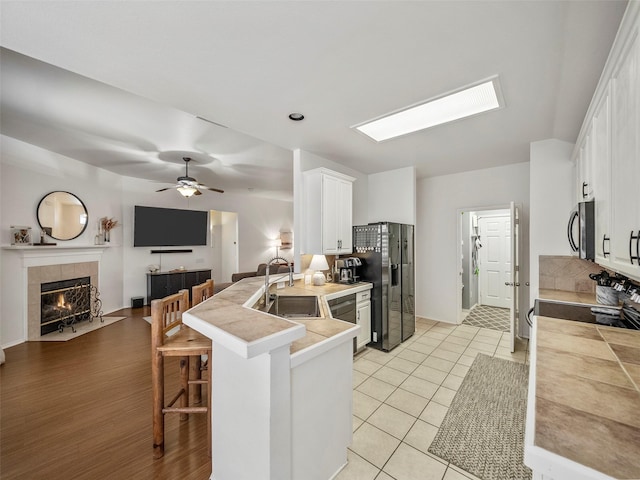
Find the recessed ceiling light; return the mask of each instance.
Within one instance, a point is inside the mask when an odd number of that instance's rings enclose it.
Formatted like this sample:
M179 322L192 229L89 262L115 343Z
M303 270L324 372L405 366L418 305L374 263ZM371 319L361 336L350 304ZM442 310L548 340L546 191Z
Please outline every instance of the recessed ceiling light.
M497 75L481 82L420 103L352 127L356 129L378 142L393 138L488 111L504 107L504 104Z
M295 112L288 115L289 119L290 119L294 121L300 121L304 119L304 115L300 113Z

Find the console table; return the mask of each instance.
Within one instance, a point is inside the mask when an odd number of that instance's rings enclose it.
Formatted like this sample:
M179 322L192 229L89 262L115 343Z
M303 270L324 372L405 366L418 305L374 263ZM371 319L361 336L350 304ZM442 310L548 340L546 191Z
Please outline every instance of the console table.
M166 272L147 273L147 293L146 304L150 305L152 300L162 298L178 292L183 289L188 289L191 301L191 288L196 285L200 284L211 278L212 272L210 268L206 270L186 270Z

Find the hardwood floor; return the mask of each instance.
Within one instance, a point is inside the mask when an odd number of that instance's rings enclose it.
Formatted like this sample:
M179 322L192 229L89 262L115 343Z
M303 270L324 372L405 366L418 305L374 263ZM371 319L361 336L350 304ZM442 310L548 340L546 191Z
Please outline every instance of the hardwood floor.
M142 317L150 314L148 307L138 309L125 309L109 314L128 317L121 321L66 342L28 342L6 349L6 363L0 367L0 476L3 480L24 479L68 480L73 479L141 479L168 480L182 479L207 480L211 472L211 458L207 455L206 415L191 415L188 421L180 422L177 414L166 417L165 456L154 461L152 453L151 370L150 326ZM167 397L172 395L178 383L177 359L169 359L165 365Z

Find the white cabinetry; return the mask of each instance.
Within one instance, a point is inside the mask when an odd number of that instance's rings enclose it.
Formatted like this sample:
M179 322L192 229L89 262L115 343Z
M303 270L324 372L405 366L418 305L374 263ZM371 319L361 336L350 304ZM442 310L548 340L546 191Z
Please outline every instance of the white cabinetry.
M577 201L595 200L596 263L640 281L640 195L640 74L640 2L630 2L624 17L581 131L575 152Z
M579 154L577 160L577 178L578 182L576 186L577 200L579 202L592 200L594 193L593 170L592 140L591 135L587 134L582 145L579 150Z
M357 293L356 298L356 322L361 328L356 340L356 350L359 350L363 348L371 342L371 302L370 304L371 290Z
M352 183L355 178L323 168L304 172L305 222L305 244L303 253L312 254L333 254L352 253Z
M610 138L611 134L610 121L610 100L609 89L607 88L595 111L591 127L593 167L593 178L595 194L595 236L596 262L604 266L608 265L610 260L611 234L610 218L611 214L611 159Z
M640 76L638 70L639 56L637 26L615 69L611 81L611 177L612 181L611 196L611 254L609 264L613 269L636 277L640 276L640 269L638 255L638 238L640 227L640 198L638 194L640 183L640 119L639 114Z

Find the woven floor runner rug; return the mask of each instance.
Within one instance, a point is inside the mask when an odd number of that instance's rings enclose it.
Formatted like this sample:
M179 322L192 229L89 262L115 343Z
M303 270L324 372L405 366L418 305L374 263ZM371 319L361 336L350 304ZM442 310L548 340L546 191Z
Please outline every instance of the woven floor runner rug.
M531 470L523 464L524 435L526 404L528 385L528 366L518 363L478 354L463 382L457 392L434 440L427 451L442 458L484 480L531 480Z
M510 327L510 310L507 308L501 308L483 305L476 305L470 312L467 317L463 320L463 324L500 331L509 331Z

